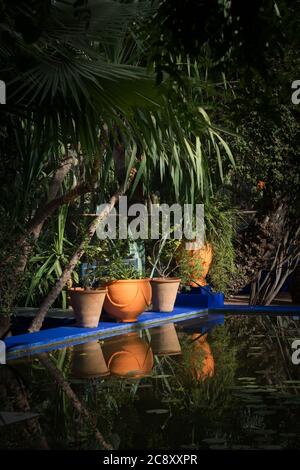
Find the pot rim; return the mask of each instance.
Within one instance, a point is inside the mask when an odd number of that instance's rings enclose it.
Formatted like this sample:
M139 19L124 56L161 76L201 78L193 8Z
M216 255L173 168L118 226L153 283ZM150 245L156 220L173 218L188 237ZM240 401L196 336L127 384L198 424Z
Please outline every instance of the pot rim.
M112 280L107 282L106 285L106 286L117 283L129 283L144 282L148 282L152 280L149 278L140 278L142 279L136 278L138 279L128 279Z
M102 286L104 287L99 287L95 289L86 289L82 287L80 287L68 288L67 291L71 293L90 294L97 294L107 292L107 290L106 286Z
M181 282L181 278L163 277L156 277L151 279L151 282L160 283L174 283Z

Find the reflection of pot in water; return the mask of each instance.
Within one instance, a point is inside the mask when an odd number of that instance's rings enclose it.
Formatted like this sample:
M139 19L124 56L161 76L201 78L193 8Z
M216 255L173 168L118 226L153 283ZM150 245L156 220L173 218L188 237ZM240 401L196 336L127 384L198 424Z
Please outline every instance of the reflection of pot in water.
M192 335L193 345L193 350L191 362L192 362L192 371L194 378L198 381L204 381L205 379L214 375L215 368L215 364L213 355L210 347L207 341L207 334L200 336L199 332Z
M155 327L150 330L151 336L151 346L153 353L160 356L169 355L176 355L181 354L181 349L174 323L170 323L157 327Z
M72 354L71 371L71 378L93 378L105 376L109 375L109 371L103 355L100 343L97 341L90 342L74 346Z
M154 365L152 349L148 343L139 337L138 333L130 333L121 337L113 338L106 340L103 346L103 350L106 361L111 374L123 377L129 377L138 378L150 373Z

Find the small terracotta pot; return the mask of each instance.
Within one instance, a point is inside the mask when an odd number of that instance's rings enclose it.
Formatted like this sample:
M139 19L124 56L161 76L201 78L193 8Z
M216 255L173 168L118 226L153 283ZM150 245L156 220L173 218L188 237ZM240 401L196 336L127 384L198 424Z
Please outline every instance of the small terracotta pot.
M109 375L110 373L104 358L100 343L96 341L85 343L74 347L72 354L71 365L71 377L76 378L85 379L101 377Z
M110 316L116 319L120 322L136 322L138 317L151 303L152 292L151 291L150 279L131 279L127 280L122 280L112 281L107 284L107 295L104 302L104 309Z
M181 354L181 349L174 323L170 323L157 327L150 329L151 339L151 347L154 354L160 356L173 355L177 355Z
M76 325L89 328L98 327L100 317L102 310L103 305L107 290L105 286L104 288L94 289L72 288L68 290L70 297L70 302L73 308L76 320Z
M140 378L150 373L153 367L154 363L152 350L149 344L138 335L138 333L131 333L120 337L114 338L105 341L103 347L103 352L111 374L114 375L123 377Z
M152 302L154 311L168 312L172 312L174 308L176 297L181 280L177 278L151 278L152 294Z
M191 268L190 279L191 277L190 285L197 288L199 283L202 287L203 286L207 285L206 278L210 268L212 262L213 256L213 249L211 244L205 244L204 246L196 247L199 246L198 242L185 242L184 246L185 254L190 260L189 264ZM199 278L199 274L197 271L193 272L193 267L197 264L201 261L202 269L201 275ZM198 283L193 282L192 279Z
M215 364L213 355L210 347L207 341L207 334L199 337L199 333L192 334L192 338L194 341L194 351L192 355L192 371L193 375L197 381L203 381L209 377L213 377L215 369Z

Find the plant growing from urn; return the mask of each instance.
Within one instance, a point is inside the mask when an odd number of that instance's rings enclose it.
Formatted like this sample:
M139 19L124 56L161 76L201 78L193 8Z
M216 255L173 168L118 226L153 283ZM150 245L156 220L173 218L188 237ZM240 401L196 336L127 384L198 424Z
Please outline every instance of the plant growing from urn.
M153 310L157 311L168 312L173 311L177 294L180 284L187 285L191 275L191 266L188 258L181 248L181 240L171 239L165 236L153 244L151 256L148 256L148 261L152 268L150 274L152 290L152 298ZM197 273L201 272L202 266ZM193 270L197 268L193 265Z

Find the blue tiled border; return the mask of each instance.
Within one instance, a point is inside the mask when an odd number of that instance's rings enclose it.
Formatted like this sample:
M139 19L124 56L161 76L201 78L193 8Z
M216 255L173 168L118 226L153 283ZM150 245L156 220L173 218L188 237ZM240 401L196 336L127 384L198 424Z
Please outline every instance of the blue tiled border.
M256 306L230 305L224 305L224 296L220 293L214 294L180 294L177 296L176 305L172 313L148 312L141 314L136 323L126 323L100 322L98 327L89 329L72 326L61 326L54 328L43 330L36 333L28 333L10 337L5 340L7 351L7 359L11 360L60 348L66 345L73 345L96 339L101 339L122 334L128 332L136 331L145 328L151 328L167 322L178 322L194 318L201 318L207 316L209 313L222 315L227 313L240 315L245 314L256 314L265 313L270 315L278 313L296 315L300 316L300 306ZM66 313L70 314L70 310Z
M146 312L141 315L136 323L122 323L100 322L98 327L94 328L84 328L73 326L64 326L40 331L36 333L27 333L10 337L5 340L7 351L7 359L10 360L56 349L65 345L72 345L77 344L94 339L101 339L129 332L140 330L144 328L151 328L167 322L177 322L197 317L207 316L208 312L207 308L197 309L191 309L191 307L175 307L172 313Z

